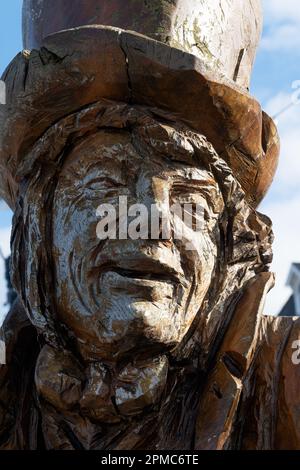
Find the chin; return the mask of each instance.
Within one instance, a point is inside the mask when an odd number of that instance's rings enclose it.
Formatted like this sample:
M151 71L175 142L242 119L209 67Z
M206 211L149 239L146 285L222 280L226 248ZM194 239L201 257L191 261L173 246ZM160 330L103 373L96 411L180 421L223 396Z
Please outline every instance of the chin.
M106 320L103 322L103 315L100 328L100 319L96 330L97 320L90 323L90 331L81 331L82 338L90 337L90 341L79 341L79 346L81 353L85 360L99 360L111 362L117 362L122 361L126 357L136 360L141 355L151 356L167 352L177 346L182 339L181 330L182 332L183 313L176 312L174 308L168 309L170 306L163 303L154 303L148 300L143 299L135 300L130 303L123 298L115 301L111 312L106 312ZM75 336L79 337L77 331Z

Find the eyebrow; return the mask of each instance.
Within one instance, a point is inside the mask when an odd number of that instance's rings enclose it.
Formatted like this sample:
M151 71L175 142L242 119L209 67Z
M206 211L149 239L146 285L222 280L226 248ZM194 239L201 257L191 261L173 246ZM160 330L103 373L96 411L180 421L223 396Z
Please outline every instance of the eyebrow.
M220 190L218 182L212 177L207 178L203 177L198 179L184 175L176 175L177 182L176 179L173 184L173 186L179 185L178 186L185 184L183 183L187 181L188 181L189 185L189 186L193 186L201 188L201 187L205 188L206 187L214 186L216 189Z
M213 198L209 198L210 193L209 191L212 187L217 193L217 197L224 203L223 195L220 187L218 182L214 178L204 179L190 179L187 177L178 174L178 180L173 182L172 189L176 191L176 185L180 190L180 187L185 188L187 192L190 190L195 189L199 191L205 198L208 203L212 206L214 210L217 208L216 203ZM188 187L185 183L185 181L188 181Z
M84 186L93 184L98 183L108 182L117 187L122 187L126 186L126 183L123 183L114 179L110 176L106 175L108 176L94 177L87 181L83 181Z

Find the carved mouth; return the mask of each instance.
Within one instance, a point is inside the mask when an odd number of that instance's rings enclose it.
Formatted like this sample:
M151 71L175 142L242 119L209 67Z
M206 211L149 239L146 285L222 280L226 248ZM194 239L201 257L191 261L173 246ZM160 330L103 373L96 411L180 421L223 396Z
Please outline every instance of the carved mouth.
M115 272L121 276L127 278L135 280L148 280L153 281L168 282L179 283L180 281L179 275L177 273L168 271L169 272L159 272L161 273L153 272L148 272L136 270L132 270L124 269L118 267L110 268L110 271Z

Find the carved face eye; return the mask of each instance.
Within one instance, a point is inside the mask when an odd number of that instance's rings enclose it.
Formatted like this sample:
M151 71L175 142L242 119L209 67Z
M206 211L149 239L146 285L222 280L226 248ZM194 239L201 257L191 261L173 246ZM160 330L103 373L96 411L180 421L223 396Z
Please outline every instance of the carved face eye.
M112 170L109 175L108 172L98 166L98 167L93 169L91 173L87 172L87 173L83 180L79 185L79 191L85 198L88 203L93 204L96 202L99 203L113 199L115 201L119 196L128 195L129 191L128 185L124 178L119 175L115 175Z
M104 177L97 177L92 179L86 183L86 189L92 191L104 191L112 189L112 190L116 190L116 189L125 187L125 184L123 184L107 176L102 176Z

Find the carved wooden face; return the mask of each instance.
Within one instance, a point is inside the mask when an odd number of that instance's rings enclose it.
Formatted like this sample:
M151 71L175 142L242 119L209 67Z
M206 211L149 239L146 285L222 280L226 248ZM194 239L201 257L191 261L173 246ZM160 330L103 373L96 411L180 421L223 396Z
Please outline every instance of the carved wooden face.
M123 358L126 354L165 351L179 344L188 331L200 308L211 282L217 259L217 248L219 244L219 219L224 207L223 199L217 183L210 172L189 160L188 155L175 161L158 154L148 154L138 149L129 131L107 130L91 135L72 149L63 166L55 193L53 209L53 252L56 267L58 316L77 337L79 349L85 358L113 361ZM128 208L134 204L143 204L150 209L150 205L163 205L169 213L173 235L178 221L170 209L172 204L176 203L182 206L187 202L203 207L202 231L185 230L183 240L178 240L172 236L168 239L133 239L99 240L96 234L96 228L99 221L96 211L100 204L111 204L117 208L120 195L128 197Z

